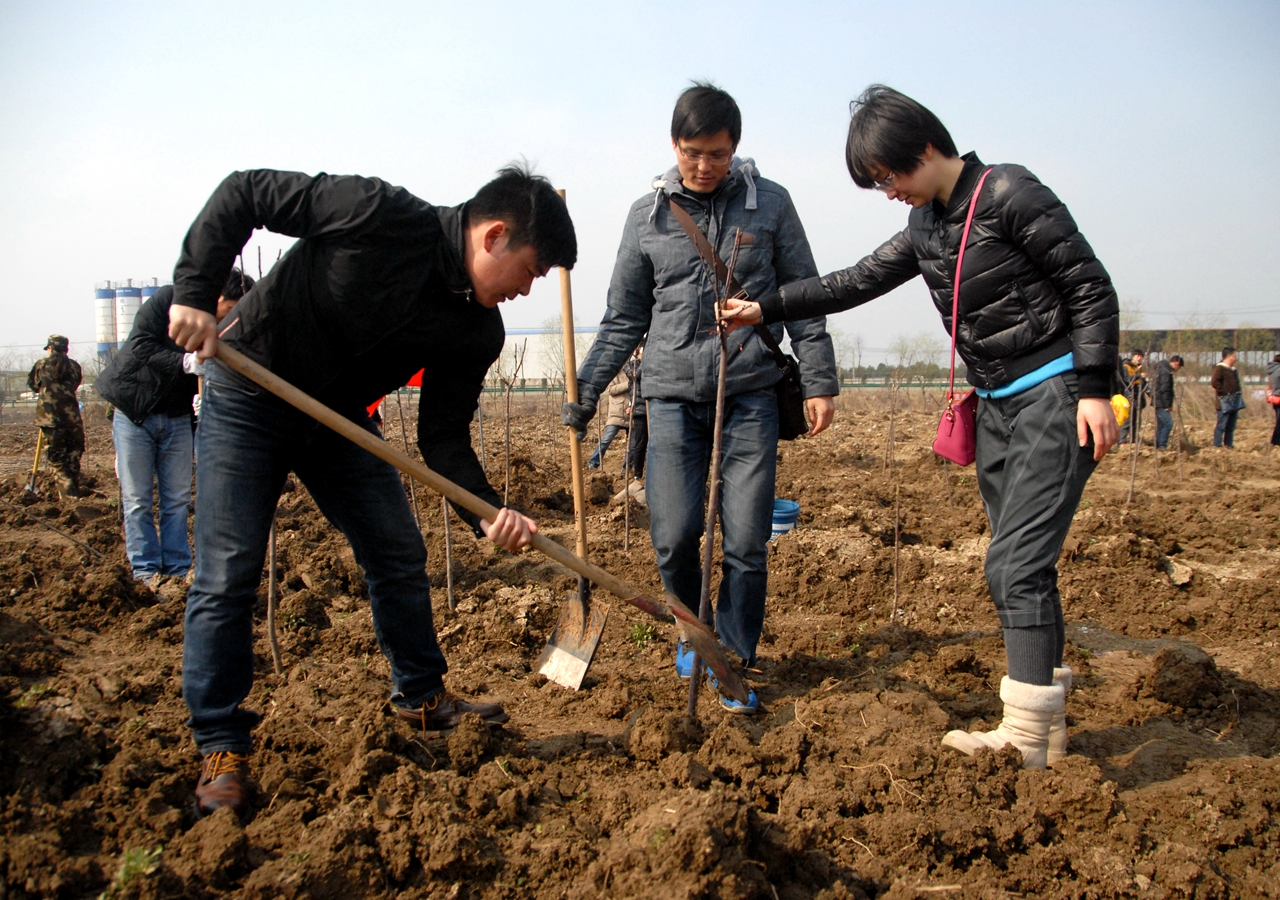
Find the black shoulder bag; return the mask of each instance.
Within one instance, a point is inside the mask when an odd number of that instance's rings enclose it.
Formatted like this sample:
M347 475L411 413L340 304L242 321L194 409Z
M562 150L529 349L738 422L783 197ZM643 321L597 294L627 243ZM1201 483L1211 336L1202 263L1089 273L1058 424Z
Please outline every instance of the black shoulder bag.
M798 361L792 356L784 353L768 328L761 323L753 326L754 330L769 349L781 373L781 378L775 385L779 418L779 439L793 440L810 432L804 409L804 397ZM699 255L712 269L719 283L724 284L729 271L687 211L672 199L668 205L695 246ZM727 282L728 296L747 299L747 295L734 278Z

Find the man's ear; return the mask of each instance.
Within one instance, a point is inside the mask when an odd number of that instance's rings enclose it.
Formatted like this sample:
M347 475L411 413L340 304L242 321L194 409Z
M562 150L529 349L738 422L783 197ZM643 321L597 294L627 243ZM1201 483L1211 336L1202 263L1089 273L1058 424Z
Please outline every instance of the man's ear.
M500 220L493 221L485 228L483 236L483 247L486 252L492 254L496 245L501 237L507 234L507 227L504 222Z

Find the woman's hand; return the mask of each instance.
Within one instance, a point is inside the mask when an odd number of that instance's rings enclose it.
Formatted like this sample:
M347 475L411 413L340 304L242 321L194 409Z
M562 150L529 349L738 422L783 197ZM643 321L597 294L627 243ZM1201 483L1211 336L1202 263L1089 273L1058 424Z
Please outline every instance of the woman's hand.
M1099 462L1119 439L1119 427L1109 400L1101 398L1083 398L1078 401L1077 422L1079 446L1086 447L1091 433L1095 445L1094 460Z
M760 305L753 301L735 298L730 298L725 301L724 307L720 314L720 318L724 325L726 333L730 333L740 327L753 325L761 321L762 314Z
M538 529L534 520L508 508L502 508L493 521L481 520L480 527L484 534L498 546L510 551L516 551L529 545L532 540L532 535L537 533Z

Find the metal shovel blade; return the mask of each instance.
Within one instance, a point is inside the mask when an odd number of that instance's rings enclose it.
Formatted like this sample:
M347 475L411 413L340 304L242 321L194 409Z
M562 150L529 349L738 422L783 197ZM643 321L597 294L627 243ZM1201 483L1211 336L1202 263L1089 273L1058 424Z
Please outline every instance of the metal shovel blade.
M601 638L609 610L608 606L596 600L589 600L586 591L579 591L568 594L548 642L538 659L535 670L550 680L572 690L579 689Z

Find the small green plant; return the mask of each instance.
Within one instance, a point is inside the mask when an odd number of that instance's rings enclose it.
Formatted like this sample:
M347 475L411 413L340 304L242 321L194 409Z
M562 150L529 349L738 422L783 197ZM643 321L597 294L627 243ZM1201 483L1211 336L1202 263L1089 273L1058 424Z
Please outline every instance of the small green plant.
M654 830L649 839L649 844L653 850L658 851L673 834L672 830L665 826L659 826Z
M128 849L123 855L112 884L99 896L98 900L111 900L121 890L139 876L152 874L158 868L164 846L158 846L153 850L142 848Z
M850 647L850 654L851 658L859 658L863 655L863 651L859 643L853 643Z
M1078 505L1078 509L1083 510L1089 509L1092 503L1091 499L1085 498L1080 501Z
M19 708L24 708L35 705L43 695L49 692L50 688L45 685L32 685L19 699L16 705Z
M280 616L280 622L282 630L289 632L297 631L301 626L305 624L305 619L293 611L283 612Z
M637 650L643 649L657 637L656 628L652 624L644 623L637 623L630 626L626 638L627 642L631 643Z

